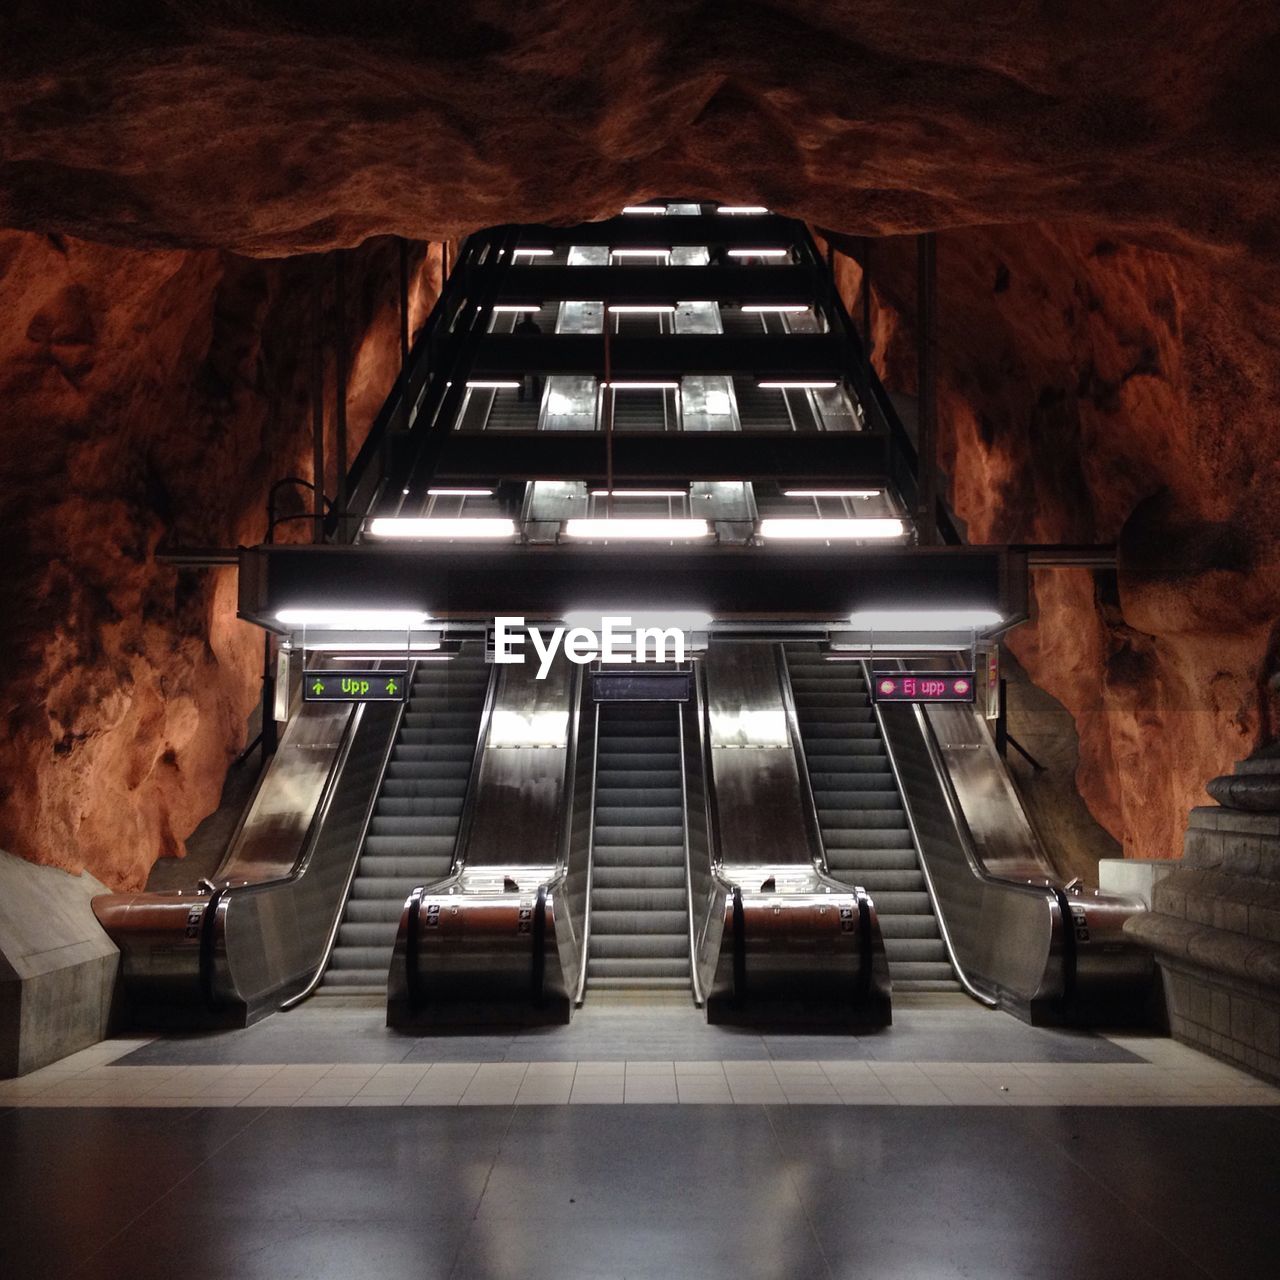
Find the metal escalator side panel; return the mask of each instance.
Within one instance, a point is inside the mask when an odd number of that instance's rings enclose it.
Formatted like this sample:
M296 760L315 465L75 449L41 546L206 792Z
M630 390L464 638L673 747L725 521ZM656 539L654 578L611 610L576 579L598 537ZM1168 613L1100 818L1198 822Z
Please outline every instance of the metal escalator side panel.
M711 645L704 660L711 787L719 856L725 867L784 864L813 868L822 856L812 845L811 816L805 813L799 767L789 728L773 646L727 642Z
M1042 1020L1065 993L1063 921L1053 889L1001 880L989 875L982 865L930 725L918 706L876 704L876 714L911 823L927 885L948 950L963 985L972 995L1034 1021Z
M548 964L546 952L572 936L567 907L561 898L575 759L573 713L580 682L574 666L561 655L541 681L534 662L495 668L490 705L473 772L453 873L446 881L414 890L402 914L388 995L388 1018L392 1025L413 1026L436 1022L484 1022L495 1018L567 1022L571 1004L563 963Z
M303 856L294 875L282 882L227 888L221 896L211 952L212 968L206 980L215 1008L243 1008L248 1021L283 1006L312 988L322 973L339 924L381 778L383 763L395 740L404 704L361 705L351 720L323 795L312 817Z
M720 973L723 935L726 923L726 898L732 891L718 874L712 805L709 786L709 746L706 739L705 694L705 670L701 662L696 667L692 698L679 706L682 784L686 863L686 880L690 920L690 948L692 981L696 1002L705 1007L710 993L724 983L725 976Z

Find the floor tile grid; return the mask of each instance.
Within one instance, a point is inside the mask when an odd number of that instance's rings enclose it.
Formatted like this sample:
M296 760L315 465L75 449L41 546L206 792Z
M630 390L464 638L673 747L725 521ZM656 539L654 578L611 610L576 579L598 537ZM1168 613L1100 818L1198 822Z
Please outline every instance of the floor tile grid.
M374 1063L215 1065L176 1067L110 1065L120 1055L100 1046L18 1080L0 1082L0 1106L229 1106L550 1105L580 1103L685 1103L918 1105L1278 1105L1280 1091L1228 1065L1179 1046L1177 1052L1161 1051L1161 1061L1132 1064L911 1062L864 1060L656 1060L508 1063Z

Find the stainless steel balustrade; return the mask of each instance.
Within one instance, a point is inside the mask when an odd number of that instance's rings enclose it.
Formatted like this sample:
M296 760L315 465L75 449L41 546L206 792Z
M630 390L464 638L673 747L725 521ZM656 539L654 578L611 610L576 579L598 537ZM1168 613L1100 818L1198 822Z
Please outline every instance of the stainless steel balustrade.
M698 679L698 701L682 707L691 930L694 946L695 993L705 1002L709 1020L816 1019L886 1026L891 1020L891 994L887 965L873 902L863 890L839 884L828 875L793 712L789 716L779 650L773 645L723 642L710 646Z
M594 761L594 715L582 713L587 697L582 669L560 655L541 681L534 662L495 668L496 690L483 732L467 797L453 872L446 881L416 889L406 902L397 936L388 991L388 1024L401 1027L492 1021L567 1022L581 982L590 855L591 783Z
M1025 813L984 722L971 705L876 704L876 714L906 810L947 951L965 988L974 996L1034 1023L1142 1020L1155 974L1150 954L1121 934L1124 919L1145 908L1138 899L1064 888Z
M402 715L402 704L374 703L359 705L302 703L288 725L221 866L211 881L191 890L104 895L93 900L94 914L122 951L121 980L128 1018L139 1025L246 1025L306 990L323 966L345 899L385 766Z

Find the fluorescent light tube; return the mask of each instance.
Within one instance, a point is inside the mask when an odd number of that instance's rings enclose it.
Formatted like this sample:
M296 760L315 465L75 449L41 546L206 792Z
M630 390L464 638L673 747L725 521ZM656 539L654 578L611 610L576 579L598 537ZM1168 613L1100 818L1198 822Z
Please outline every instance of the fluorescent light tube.
M319 606L286 608L277 611L276 620L287 626L293 626L356 630L408 630L425 625L430 616L425 612L401 609L346 609Z
M759 536L768 539L814 540L866 540L889 539L902 536L905 532L904 521L894 518L839 518L829 519L807 518L766 518L760 521Z
M512 537L516 531L514 521L508 518L485 517L378 517L370 521L368 532L373 536L382 538L425 539L491 539Z
M471 497L492 496L495 491L491 488L463 488L428 488L427 492L429 496L454 497Z
M916 631L947 631L990 628L1003 622L1001 614L993 610L978 608L953 608L933 610L898 610L890 609L857 611L850 616L850 625L867 630Z
M706 520L687 518L639 518L626 517L610 519L578 518L568 520L565 525L565 535L576 538L622 540L658 540L699 538L709 536L710 528Z
M881 496L883 490L875 489L784 489L784 496L791 498L832 499L846 498L851 499L869 499Z
M500 379L478 379L467 381L466 386L470 389L519 389L521 385L520 380Z
M777 379L757 381L757 386L761 389L794 389L827 390L835 389L840 385L838 380L797 380Z

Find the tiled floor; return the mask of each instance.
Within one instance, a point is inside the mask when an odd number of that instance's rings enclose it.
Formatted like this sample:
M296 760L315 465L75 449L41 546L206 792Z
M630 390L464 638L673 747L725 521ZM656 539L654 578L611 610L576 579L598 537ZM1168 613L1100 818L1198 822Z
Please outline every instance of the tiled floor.
M317 1005L236 1034L112 1039L0 1088L0 1276L7 1280L524 1280L778 1280L870 1277L1215 1280L1271 1274L1280 1244L1280 1091L1165 1038L1036 1030L961 1000L900 1000L892 1030L860 1037L763 1036L710 1028L682 1007L620 1002L585 1011L572 1028L479 1037L401 1037L386 1032L378 1010Z
M15 1081L0 1082L0 1107L286 1107L494 1106L681 1103L980 1106L1276 1106L1280 1090L1166 1038L1149 1035L1115 1036L1033 1028L962 999L902 1001L893 1028L872 1036L765 1036L726 1031L689 1018L684 1008L614 1003L566 1028L484 1037L392 1037L361 1007L320 1007L276 1017L244 1033L111 1040Z
M292 1012L273 1016L246 1030L166 1035L138 1047L129 1056L129 1064L182 1065L313 1063L369 1063L641 1061L838 1060L1088 1063L1138 1061L1132 1053L1103 1037L1084 1031L1034 1028L959 995L903 995L895 998L893 1027L848 1035L754 1030L708 1024L704 1014L685 997L615 997L590 999L569 1025L488 1031L478 1034L404 1034L385 1027L385 1004L312 1000Z

